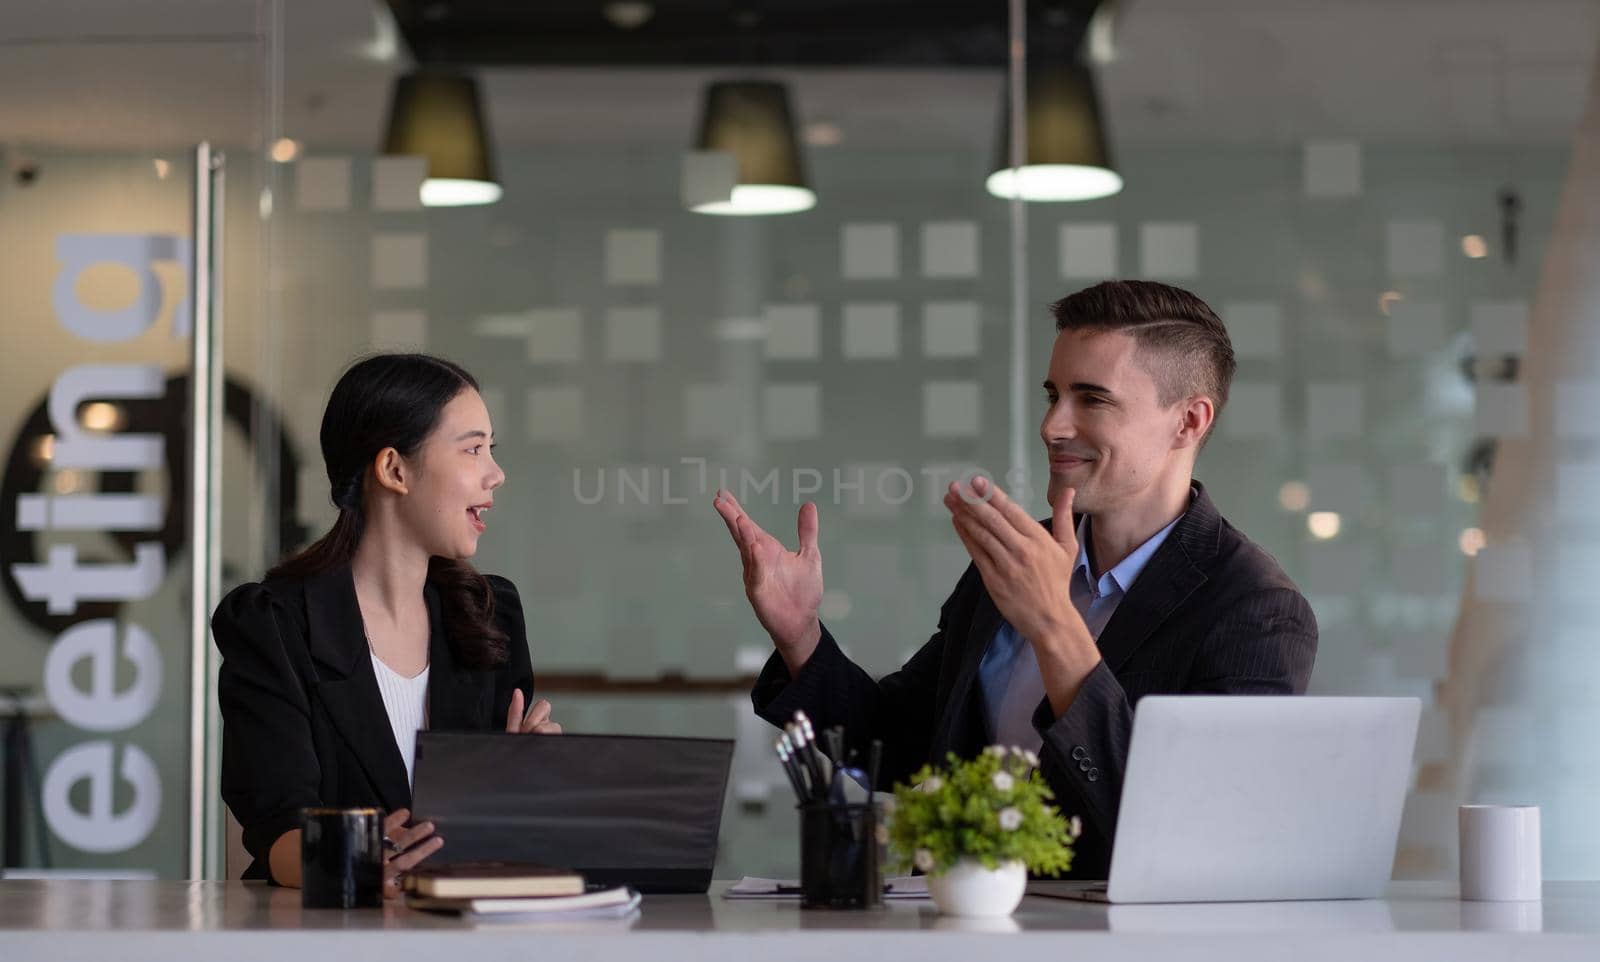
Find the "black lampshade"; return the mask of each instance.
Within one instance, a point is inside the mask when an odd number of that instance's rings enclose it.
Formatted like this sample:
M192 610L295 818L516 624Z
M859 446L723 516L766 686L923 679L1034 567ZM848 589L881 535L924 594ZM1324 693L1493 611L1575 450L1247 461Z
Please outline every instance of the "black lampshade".
M433 68L422 68L397 78L391 102L383 153L391 155L421 156L427 160L427 174L422 189L422 203L427 206L451 206L492 203L500 198L502 191L495 175L492 148L476 81L472 77Z
M727 214L766 214L796 212L811 208L817 199L807 182L785 86L777 82L744 80L715 82L707 86L696 145L699 151L717 151L732 154L735 164L735 180L730 197L696 204L690 209L704 213Z
M1016 191L1017 173L1021 174L1022 198L1031 201L1065 201L1095 199L1119 192L1123 182L1113 165L1093 75L1089 67L1076 61L1029 63L1026 80L1027 144L1023 166L1018 172L1011 169L1009 88L1003 103L996 159L986 185L992 195L1010 199Z

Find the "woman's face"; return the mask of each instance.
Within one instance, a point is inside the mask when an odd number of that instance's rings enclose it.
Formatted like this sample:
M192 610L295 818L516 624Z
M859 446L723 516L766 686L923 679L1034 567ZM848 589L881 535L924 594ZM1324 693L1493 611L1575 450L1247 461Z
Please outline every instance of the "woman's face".
M493 430L485 404L477 391L467 387L445 406L438 424L409 463L412 473L406 496L399 501L403 520L430 555L463 560L474 556L495 491L506 479L492 455Z

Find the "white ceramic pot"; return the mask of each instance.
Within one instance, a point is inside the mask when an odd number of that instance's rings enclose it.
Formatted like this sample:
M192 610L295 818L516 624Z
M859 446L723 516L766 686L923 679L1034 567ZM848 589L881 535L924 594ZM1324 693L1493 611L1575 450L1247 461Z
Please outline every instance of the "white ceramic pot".
M947 872L927 877L930 895L941 912L948 915L966 918L1001 918L1009 915L1015 910L1024 894L1027 878L1025 867L1021 861L1006 862L991 871L976 859L963 858Z

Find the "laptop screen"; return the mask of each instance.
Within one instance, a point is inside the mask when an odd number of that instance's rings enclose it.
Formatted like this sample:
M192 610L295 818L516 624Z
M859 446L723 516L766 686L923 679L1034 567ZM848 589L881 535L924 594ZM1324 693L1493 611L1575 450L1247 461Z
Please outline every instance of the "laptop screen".
M570 734L539 736L489 732L419 731L412 798L415 819L433 821L446 845L428 861L439 864L482 859L523 861L579 870L590 883L630 885L644 892L704 892L710 883L734 743L730 740Z

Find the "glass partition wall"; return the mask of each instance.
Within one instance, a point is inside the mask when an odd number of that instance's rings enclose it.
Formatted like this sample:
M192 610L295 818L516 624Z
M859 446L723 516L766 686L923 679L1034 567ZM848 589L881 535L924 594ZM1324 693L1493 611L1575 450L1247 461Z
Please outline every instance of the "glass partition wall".
M945 481L976 468L1000 477L1042 517L1045 465L1036 440L1055 298L1108 277L1148 277L1193 289L1223 315L1240 361L1229 404L1196 469L1226 516L1278 558L1310 598L1322 631L1312 693L1417 695L1426 704L1396 874L1427 877L1453 872L1455 803L1524 800L1545 805L1551 877L1593 876L1600 842L1582 818L1585 787L1600 781L1580 752L1585 711L1570 679L1594 673L1576 608L1536 623L1526 610L1547 571L1587 571L1581 543L1552 545L1520 519L1579 500L1592 473L1577 414L1590 373L1537 360L1557 331L1593 322L1577 293L1552 294L1549 264L1585 250L1572 157L1583 142L1597 11L1579 0L1526 7L1405 0L1406 17L1377 7L1249 0L1021 4L859 4L842 11L618 5L567 17L557 5L314 3L237 4L238 24L178 45L196 57L231 43L220 83L186 99L146 83L136 133L0 111L7 166L0 231L13 231L12 325L31 339L6 359L17 494L144 490L112 474L89 490L34 440L60 373L82 362L161 362L172 399L191 356L166 319L122 345L82 338L55 318L62 235L143 233L159 288L96 268L71 290L106 316L135 303L175 318L187 301L176 250L190 234L189 140L209 139L228 153L222 277L221 588L253 578L333 520L316 437L325 396L348 362L372 350L421 349L460 361L482 381L507 474L475 563L520 587L538 687L569 731L737 736L717 876L795 874L794 812L747 690L772 647L744 602L738 556L709 502L722 485L788 544L800 503L819 503L828 625L869 672L888 672L927 638L966 558L938 500ZM57 615L13 590L3 682L23 690L41 785L26 788L24 864L188 874L190 656L186 526L168 546L162 588L121 608L113 682L95 674L96 637L60 643L86 613ZM145 666L133 624L154 638L163 683L148 716L112 735L71 721L72 704L42 695L57 671L83 694L139 692ZM33 521L19 504L4 567L48 563L57 544L126 564L143 536ZM160 814L140 843L116 851L78 847L73 829L141 810L129 744L148 754L161 779ZM1004 158L1079 166L1080 179L1023 187L1082 199L1014 203L988 189ZM47 819L52 771L88 772L81 744L110 740L117 779L55 775L78 822ZM161 73L145 37L102 65L103 89ZM134 432L136 402L86 396L82 430ZM1503 481L1508 464L1551 463L1544 485ZM198 102L234 107L217 134L194 117ZM1542 455L1538 440L1558 423L1577 446ZM39 35L20 47L47 61L68 41ZM210 785L202 827L215 839L223 822ZM213 843L202 872L238 875ZM190 449L169 433L167 471ZM769 212L727 214L737 200Z
M221 363L211 364L224 301L237 329L248 332L258 320L256 270L221 272L224 247L243 269L260 252L261 150L265 122L266 7L251 1L135 5L87 2L10 4L0 34L0 74L9 93L0 109L0 235L6 254L0 290L6 349L0 360L6 454L0 619L0 717L4 717L4 871L180 876L221 873L220 807L208 734L210 662L203 616L212 600L219 544L235 578L243 560L256 567L234 524L223 525L227 539L204 537L219 521L208 440L245 450L255 428L247 397L230 397L231 428L221 427Z

